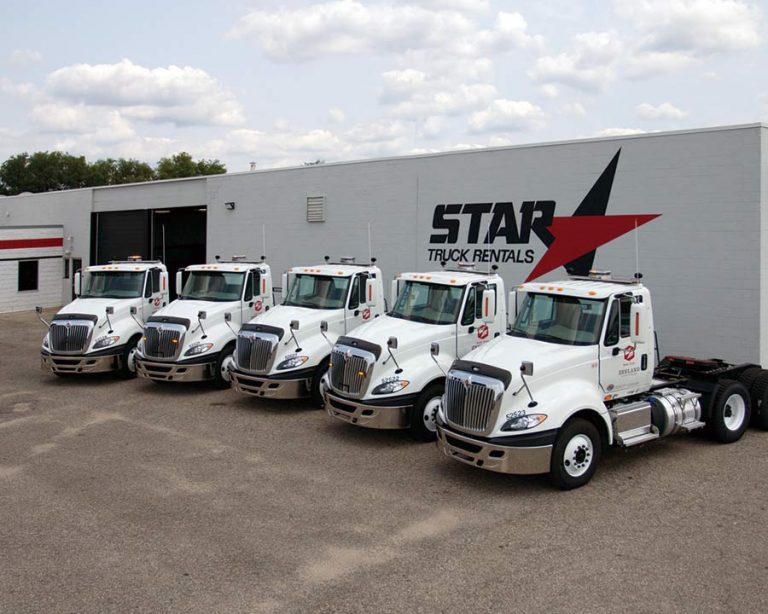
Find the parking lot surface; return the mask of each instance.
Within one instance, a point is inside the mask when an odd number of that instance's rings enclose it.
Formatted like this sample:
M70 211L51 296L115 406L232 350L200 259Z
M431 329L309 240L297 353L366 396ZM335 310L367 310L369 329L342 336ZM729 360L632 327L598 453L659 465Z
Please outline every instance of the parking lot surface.
M306 404L262 401L199 385L160 385L141 380L124 381L111 377L56 378L39 370L39 344L45 330L30 312L0 317L0 612L401 612L506 611L768 612L768 519L765 477L768 473L768 433L752 430L736 445L719 445L697 435L669 438L643 447L608 452L591 484L572 492L553 491L545 477L513 477L478 470L441 457L433 445L415 443L404 433L366 430L337 422Z

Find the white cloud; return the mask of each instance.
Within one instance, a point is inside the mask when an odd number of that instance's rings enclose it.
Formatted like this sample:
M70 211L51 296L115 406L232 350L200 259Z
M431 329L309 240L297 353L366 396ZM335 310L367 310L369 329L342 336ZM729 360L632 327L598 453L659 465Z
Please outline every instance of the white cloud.
M538 127L543 124L544 114L540 107L528 101L518 101L502 99L496 99L484 110L472 114L469 118L468 122L470 129L476 132L495 131L501 132L523 130Z
M761 43L762 13L757 6L738 0L615 0L617 14L632 23L643 35L642 46L647 49L664 52L689 52L697 55L736 51L755 48Z
M636 114L639 118L652 120L661 119L680 119L686 117L688 113L676 107L667 101L656 106L646 103L639 104L635 109Z
M59 69L47 76L45 89L49 96L72 103L117 108L126 117L155 122L172 122L178 125L238 125L244 121L242 107L231 92L227 90L215 79L203 70L190 67L147 68L133 64L130 60L125 59L118 63L96 65L80 64Z
M576 117L583 117L587 115L586 107L580 101L574 101L569 103L564 104L561 108L561 112L565 115Z
M345 115L344 111L338 108L331 108L328 112L328 118L331 124L339 124L343 123L346 119L346 115Z
M65 133L87 135L89 140L99 143L117 143L134 138L137 134L129 122L118 111L97 107L90 107L83 105L64 105L57 103L37 104L30 113L31 118L41 130L56 133Z
M283 61L304 61L331 54L376 53L403 53L415 50L436 50L458 57L481 57L492 50L501 51L515 48L536 47L542 44L541 38L528 34L526 20L518 13L499 12L490 30L482 27L457 8L466 9L470 2L454 0L448 3L429 2L426 7L413 4L362 3L356 0L336 0L293 9L282 9L274 11L256 10L244 15L227 35L232 38L253 40L271 58Z
M559 88L553 84L549 83L545 83L547 84L542 85L540 89L542 93L546 98L553 99L558 97L560 93Z
M12 65L19 67L23 67L42 62L43 56L39 51L28 49L14 49L10 56L10 61Z
M643 129L630 128L607 128L597 132L595 136L602 137L609 137L628 136L642 134L646 133Z

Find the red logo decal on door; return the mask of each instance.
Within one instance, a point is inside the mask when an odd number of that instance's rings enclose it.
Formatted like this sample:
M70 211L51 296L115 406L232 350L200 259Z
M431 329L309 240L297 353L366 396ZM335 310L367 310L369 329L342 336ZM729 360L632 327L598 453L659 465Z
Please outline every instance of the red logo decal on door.
M489 334L489 329L487 325L486 324L482 324L482 325L478 327L477 334L478 339L483 340L487 338Z
M159 298L155 298L153 303L155 307L159 307L161 302L160 298L158 297Z
M261 300L257 300L254 305L254 311L256 312L260 312L262 309L262 302Z
M371 312L369 308L365 308L362 312L362 319L364 320L368 320L371 316Z
M635 357L635 347L631 345L628 345L624 350L624 360L627 361L632 361Z

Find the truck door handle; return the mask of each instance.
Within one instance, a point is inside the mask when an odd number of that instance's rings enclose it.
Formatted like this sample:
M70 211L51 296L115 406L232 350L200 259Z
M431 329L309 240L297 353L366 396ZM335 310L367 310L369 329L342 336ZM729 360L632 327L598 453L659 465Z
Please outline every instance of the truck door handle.
M151 304L153 301L153 299L151 298L148 299L148 304Z
M475 331L475 327L474 326L470 326L467 331L469 333L473 333Z
M354 312L354 316L356 317L359 316L360 312L359 310L355 310Z
M613 356L617 356L621 351L619 347L618 346L613 348L612 353Z
M248 306L251 307L253 307L254 303L252 300L251 302L249 302Z

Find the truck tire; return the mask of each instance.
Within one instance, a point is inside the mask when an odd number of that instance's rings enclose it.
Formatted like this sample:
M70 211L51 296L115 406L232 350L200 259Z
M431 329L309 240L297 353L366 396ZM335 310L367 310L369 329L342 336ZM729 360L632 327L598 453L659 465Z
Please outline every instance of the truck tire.
M742 383L734 380L724 379L719 382L713 394L710 409L709 431L714 439L722 443L731 443L740 439L748 427L750 419L751 400L749 393Z
M311 403L317 408L323 409L325 402L324 399L322 385L322 378L328 372L330 358L325 358L317 367L313 375L310 386Z
M233 361L233 355L235 346L234 343L230 343L222 350L216 363L215 367L213 384L216 389L228 389L231 385L231 375L229 371L229 367Z
M127 343L120 357L120 367L118 370L119 377L123 379L133 379L137 377L135 359L138 341L141 336L136 336Z
M752 395L753 388L756 381L763 371L760 367L751 367L744 370L741 374L738 379ZM752 398L752 406L755 407L755 400L753 395Z
M752 426L759 428L763 430L768 430L768 372L763 370L754 383L751 390L752 404L752 413L751 422Z
M563 490L568 490L580 487L588 483L596 471L601 452L601 439L597 428L590 422L581 418L572 418L560 429L553 450L550 467L550 480L553 485Z
M410 424L410 431L412 435L417 441L428 442L436 440L436 416L442 397L445 387L441 384L430 384L419 396L411 411Z

